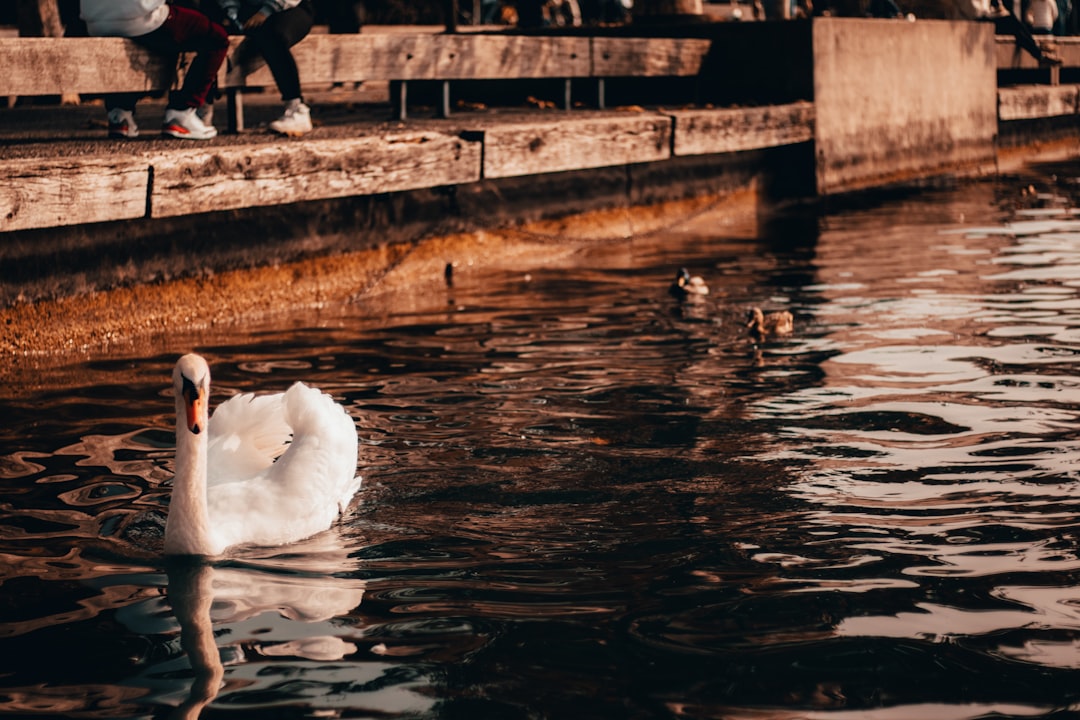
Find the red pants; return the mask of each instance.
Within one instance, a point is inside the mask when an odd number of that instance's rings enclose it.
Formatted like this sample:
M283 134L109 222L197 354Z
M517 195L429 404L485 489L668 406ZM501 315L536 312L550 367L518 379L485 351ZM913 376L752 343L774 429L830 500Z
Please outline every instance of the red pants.
M149 33L131 39L154 52L170 56L183 52L197 53L187 70L181 89L170 94L169 107L175 109L198 107L206 103L215 87L217 74L228 53L229 37L224 27L212 21L200 12L183 6L169 5L169 15L163 25ZM106 104L110 108L117 107L132 110L140 95L125 94L109 97Z

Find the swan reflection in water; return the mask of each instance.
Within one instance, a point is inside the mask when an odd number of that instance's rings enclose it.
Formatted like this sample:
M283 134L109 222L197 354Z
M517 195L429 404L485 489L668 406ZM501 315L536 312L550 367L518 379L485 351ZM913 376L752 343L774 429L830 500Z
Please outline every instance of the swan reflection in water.
M180 626L180 641L189 658L194 677L188 697L178 707L173 717L179 719L198 718L205 706L218 695L224 675L224 669L213 632L211 610L214 597L213 592L214 568L200 561L175 562L169 569L168 597Z
M173 718L198 718L205 707L221 695L232 708L272 707L283 703L325 707L386 705L421 712L431 703L413 690L421 683L381 683L378 692L370 692L370 681L385 677L395 666L357 649L364 632L356 612L364 596L364 580L336 575L350 566L346 553L303 553L298 546L290 546L291 555L218 565L194 558L173 558L167 566L166 594L119 610L118 619L129 629L152 638L167 638L152 654L152 663L133 682L153 690L147 701L176 707Z

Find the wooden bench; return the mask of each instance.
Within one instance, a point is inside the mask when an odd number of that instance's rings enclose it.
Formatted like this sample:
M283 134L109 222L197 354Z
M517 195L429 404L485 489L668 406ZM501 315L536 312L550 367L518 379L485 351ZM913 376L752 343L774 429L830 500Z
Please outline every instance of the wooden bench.
M1080 68L1080 36L1037 36L1037 40L1053 51L1063 61L1060 66L1042 67L1031 54L1020 48L1013 36L996 36L996 61L998 70L1046 70L1048 84L1058 85L1060 81L1060 69L1065 68Z
M541 36L500 34L451 34L432 32L365 32L353 35L311 34L294 48L303 84L390 81L395 116L406 119L409 81L435 81L442 84L440 116L450 115L450 83L464 80L561 79L564 83L562 107L571 108L571 80L592 77L596 82L596 106L605 107L604 79L618 77L697 76L712 42L706 39ZM132 92L162 93L174 86L188 59L181 55L175 67L171 58L163 58L124 38L1 38L0 43L0 67L18 70L0 73L0 96L33 96ZM243 90L274 86L274 80L260 58L246 59L241 37L236 37L229 61L222 70L218 85L228 98L228 121L231 132L243 129Z

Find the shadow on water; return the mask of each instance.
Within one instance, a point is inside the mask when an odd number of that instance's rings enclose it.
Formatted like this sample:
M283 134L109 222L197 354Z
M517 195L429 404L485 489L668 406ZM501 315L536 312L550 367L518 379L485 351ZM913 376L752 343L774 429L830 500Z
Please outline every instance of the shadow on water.
M159 553L174 459L169 374L180 347L163 346L140 357L110 357L65 369L62 382L0 400L6 419L0 439L0 712L26 717L487 717L900 718L1065 717L1075 710L1080 653L1077 417L1080 237L1074 170L899 195L823 212L804 207L748 222L709 212L650 236L564 248L559 262L460 267L376 297L196 341L213 363L217 397L250 390L281 390L300 378L333 394L357 421L365 485L340 526L308 542L280 549L251 549L213 564L165 564ZM795 333L754 343L745 332L746 309L753 305L795 314ZM677 269L684 266L707 281L710 293L677 301L667 291Z

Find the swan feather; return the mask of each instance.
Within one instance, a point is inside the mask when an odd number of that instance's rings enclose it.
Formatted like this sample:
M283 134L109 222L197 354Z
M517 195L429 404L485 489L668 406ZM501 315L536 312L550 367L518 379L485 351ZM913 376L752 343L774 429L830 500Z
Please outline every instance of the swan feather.
M285 420L282 407L283 394L256 396L250 392L230 398L216 408L209 421L208 472L208 485L213 485L253 476L271 466L286 450L292 438L293 430Z
M360 484L355 474L358 443L353 420L330 397L301 383L296 383L284 394L263 397L280 407L281 413L246 428L267 431L250 437L244 460L256 456L260 464L255 473L245 477L224 476L211 465L208 474L208 507L214 532L226 546L237 544L278 545L304 538L329 527L343 510ZM291 441L284 445L277 423L290 430ZM254 402L238 416L249 420ZM211 446L215 440L213 419L210 424ZM223 443L219 455L226 452ZM260 448L257 441L267 443Z

